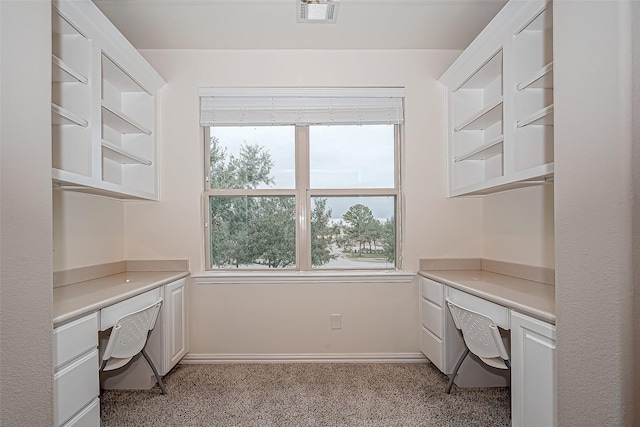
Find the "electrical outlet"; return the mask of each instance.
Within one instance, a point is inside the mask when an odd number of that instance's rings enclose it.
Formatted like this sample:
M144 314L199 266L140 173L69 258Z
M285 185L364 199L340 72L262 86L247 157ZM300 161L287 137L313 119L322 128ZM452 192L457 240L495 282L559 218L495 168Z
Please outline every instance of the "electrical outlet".
M342 319L341 314L331 314L331 329L341 329L342 325Z

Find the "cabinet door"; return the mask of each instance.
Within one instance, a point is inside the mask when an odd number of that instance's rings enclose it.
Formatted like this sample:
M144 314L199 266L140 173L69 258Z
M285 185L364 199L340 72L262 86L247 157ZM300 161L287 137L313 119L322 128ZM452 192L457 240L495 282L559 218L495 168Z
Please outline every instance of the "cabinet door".
M555 326L512 311L511 317L512 401L512 423L513 427L526 426L556 426L556 355Z
M163 371L166 373L181 360L188 350L188 343L186 313L186 279L184 278L165 286L165 300L163 324L165 331L165 357Z

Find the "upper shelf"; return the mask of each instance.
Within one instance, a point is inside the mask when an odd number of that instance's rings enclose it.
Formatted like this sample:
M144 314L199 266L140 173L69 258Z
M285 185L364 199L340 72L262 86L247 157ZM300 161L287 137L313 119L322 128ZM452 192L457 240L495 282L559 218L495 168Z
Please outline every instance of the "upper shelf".
M504 137L505 136L501 135L486 143L455 158L453 162L457 162L467 160L485 160L487 159L503 153L503 145Z
M104 124L123 134L142 134L151 135L151 131L143 125L129 117L127 117L124 113L116 111L102 103L102 120Z
M532 75L527 79L518 84L516 87L518 91L521 91L528 88L540 88L549 89L553 88L553 62L550 62L543 67L538 70Z
M78 82L84 84L88 84L88 79L80 73L75 70L55 55L52 55L52 83L71 82Z
M137 164L149 166L153 163L148 160L133 154L103 139L101 143L103 149L103 153L105 157L118 163L123 164Z
M88 121L78 116L70 111L53 103L51 104L52 116L52 125L75 125L83 127L88 127Z
M500 50L482 65L479 69L463 82L459 89L481 89L485 88L498 78L502 77L502 68L503 64L502 57L502 50Z
M531 125L554 125L554 108L553 104L552 104L542 109L537 111L521 120L517 122L517 127L520 128Z
M103 54L102 57L102 78L122 92L147 92L131 75L120 68L108 57Z
M465 120L453 129L457 132L463 130L483 130L498 122L502 121L503 111L503 97L499 97L498 100L486 106L475 114Z

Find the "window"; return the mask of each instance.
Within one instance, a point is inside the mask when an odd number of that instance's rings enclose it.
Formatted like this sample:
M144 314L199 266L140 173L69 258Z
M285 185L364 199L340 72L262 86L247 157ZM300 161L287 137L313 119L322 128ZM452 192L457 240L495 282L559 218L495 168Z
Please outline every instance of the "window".
M313 115L313 99L272 97L268 100L232 97L201 96L202 124L204 129L206 170L205 209L206 250L209 269L283 269L304 271L322 269L394 269L399 267L399 172L399 121L398 101L393 101L392 120L381 120L376 114L389 118L389 100L384 97L385 112L375 111L376 120L367 119L362 100L335 98L328 100L333 110L317 109L331 119L318 120L318 114ZM303 103L305 108L295 112L296 118L278 116L277 114L292 115L285 104ZM356 116L337 110L341 102L356 112Z

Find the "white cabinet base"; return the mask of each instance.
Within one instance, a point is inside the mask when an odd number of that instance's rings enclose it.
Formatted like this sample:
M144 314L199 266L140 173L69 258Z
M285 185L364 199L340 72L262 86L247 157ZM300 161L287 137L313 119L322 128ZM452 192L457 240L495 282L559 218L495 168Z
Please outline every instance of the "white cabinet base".
M512 353L512 427L529 426L533 427L542 426L552 427L557 425L556 394L556 355L555 326L512 311L511 313L512 335L511 349Z
M99 398L95 398L90 404L79 413L67 422L63 427L97 427L101 426L100 413L100 403Z

